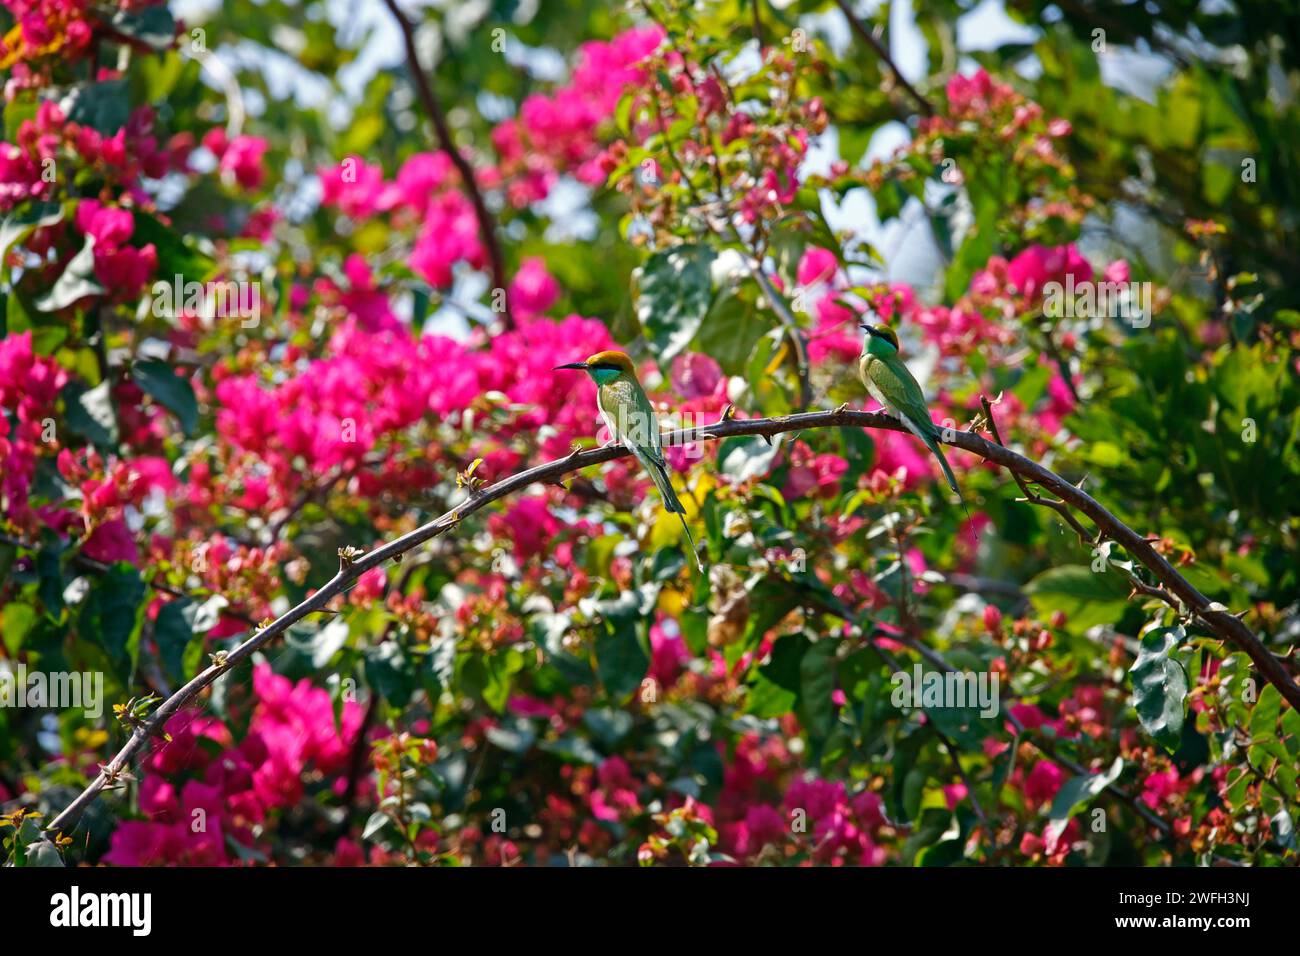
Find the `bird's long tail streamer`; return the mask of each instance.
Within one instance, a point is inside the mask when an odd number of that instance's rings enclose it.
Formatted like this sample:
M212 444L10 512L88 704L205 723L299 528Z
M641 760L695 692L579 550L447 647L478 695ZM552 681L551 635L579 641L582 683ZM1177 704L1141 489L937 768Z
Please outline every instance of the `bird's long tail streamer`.
M948 463L941 449L938 439L934 438L927 443L939 461L945 477L953 492L957 494L969 522L971 518L967 504L961 491L957 484L955 476Z
M703 572L704 568L691 532L685 518L685 510L673 488L665 465L654 461L649 470L652 478L663 498L666 510L678 515L690 545L691 554L695 559L698 569Z

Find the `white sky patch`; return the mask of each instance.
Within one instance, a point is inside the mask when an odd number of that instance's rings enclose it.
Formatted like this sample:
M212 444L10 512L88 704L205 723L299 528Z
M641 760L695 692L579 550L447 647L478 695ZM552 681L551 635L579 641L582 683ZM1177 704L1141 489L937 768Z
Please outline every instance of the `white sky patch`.
M1107 51L1099 56L1099 61L1102 80L1106 85L1152 104L1156 103L1156 91L1173 72L1173 65L1164 57L1127 48L1109 45Z
M985 51L994 50L1005 43L1032 43L1041 35L1041 31L1014 20L1006 13L1004 5L998 0L984 0L977 7L959 18L957 24L957 44L959 49L965 51Z
M927 55L927 47L923 35L916 24L911 3L895 3L891 6L889 29L889 43L891 57L901 73L908 80L915 83L924 79L928 70Z
M546 242L563 244L573 241L590 241L597 236L599 229L599 218L591 208L590 202L591 192L589 188L575 179L566 175L558 179L545 199L537 205L537 211L549 220L544 237Z

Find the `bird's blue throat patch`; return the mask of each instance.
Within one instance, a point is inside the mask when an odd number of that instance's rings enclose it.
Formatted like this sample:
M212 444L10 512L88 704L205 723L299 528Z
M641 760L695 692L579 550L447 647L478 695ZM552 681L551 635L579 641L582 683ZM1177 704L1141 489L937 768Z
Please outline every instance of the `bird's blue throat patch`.
M898 350L886 339L876 336L868 336L865 351L869 354L883 358L898 354Z
M602 385L612 381L622 373L618 370L599 368L593 368L588 370L590 375L598 385Z

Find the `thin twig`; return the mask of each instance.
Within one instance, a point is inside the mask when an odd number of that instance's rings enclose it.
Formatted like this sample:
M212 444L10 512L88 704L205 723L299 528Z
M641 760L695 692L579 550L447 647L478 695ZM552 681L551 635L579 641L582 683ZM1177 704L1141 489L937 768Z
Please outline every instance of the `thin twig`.
M1074 401L1077 405L1082 402L1082 398L1074 381L1074 377L1067 358L1061 350L1050 327L1045 323L1040 327L1045 343L1045 350L1056 364L1062 380Z
M935 109L929 100L912 86L892 59L888 51L880 41L853 12L847 0L835 0L836 4L847 19L851 28L863 42L867 43L877 55L892 71L897 83L905 89L915 101L920 110L928 117L934 115Z
M523 471L478 491L452 511L365 554L342 553L338 572L323 587L264 628L258 630L219 662L207 667L160 705L150 718L141 725L83 792L48 825L49 830L65 831L153 735L158 734L170 717L227 671L248 658L295 623L322 609L364 573L400 557L425 542L454 529L465 517L513 493L536 484L552 484L569 473L627 456L630 452L619 444L569 455ZM1212 602L1184 577L1142 537L1078 487L1035 462L970 432L953 431L945 433L945 443L972 453L1054 493L1094 521L1111 538L1123 546L1216 635L1248 654L1264 679L1276 686L1288 702L1300 710L1300 686L1244 623L1230 613L1210 607ZM810 429L834 427L863 427L903 432L907 428L890 415L839 408L765 419L725 419L708 425L679 430L665 436L665 444L675 445L747 435L767 437Z
M342 816L341 825L346 834L348 819L359 789L359 783L366 766L366 758L369 747L368 737L376 716L379 702L379 695L372 690L350 754L348 775L342 802L344 812Z
M1089 546L1094 543L1094 538L1074 516L1069 507L1062 501L1044 498L1031 490L1026 482L1019 473L1012 471L1013 475L1024 496L1021 501L1046 507L1056 512L1076 532L1082 544ZM992 409L992 405L986 396L981 395L981 401L986 419L994 438L1000 446L1005 444L1000 435Z
M515 326L509 303L509 294L502 252L497 236L495 220L487 206L471 166L457 148L444 114L434 94L429 76L420 63L415 43L413 26L394 0L383 0L396 20L403 36L409 70L423 107L434 127L441 148L449 157L459 173L475 211L483 241L489 260L493 283L503 297L503 323L508 330Z
M762 263L755 258L747 256L748 266L755 280L787 332L787 336L794 352L800 387L800 408L807 408L812 402L810 364L802 330L780 294L775 288L763 268Z

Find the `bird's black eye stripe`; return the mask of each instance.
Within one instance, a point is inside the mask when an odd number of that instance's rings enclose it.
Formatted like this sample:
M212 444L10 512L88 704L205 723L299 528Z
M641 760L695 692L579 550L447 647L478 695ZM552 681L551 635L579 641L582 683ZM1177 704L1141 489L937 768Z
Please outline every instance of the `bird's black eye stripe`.
M592 369L616 371L623 371L622 366L611 363L599 363L588 366Z

